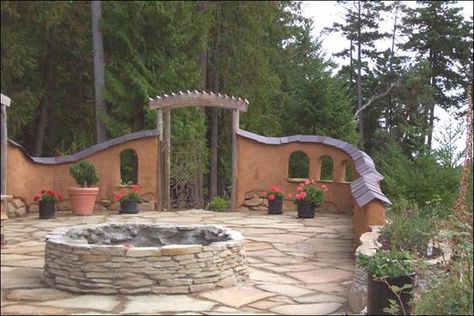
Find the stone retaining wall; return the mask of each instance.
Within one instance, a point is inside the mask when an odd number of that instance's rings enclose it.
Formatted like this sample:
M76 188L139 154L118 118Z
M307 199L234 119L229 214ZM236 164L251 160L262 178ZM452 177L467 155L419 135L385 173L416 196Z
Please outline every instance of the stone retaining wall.
M367 286L368 276L367 271L359 267L356 262L353 274L353 280L351 289L349 291L348 301L351 308L355 313L362 311L365 307L367 303ZM373 256L382 245L377 240L380 235L380 230L383 226L371 226L370 231L365 233L360 236L360 246L356 250L356 254L362 254L370 256Z
M82 243L73 243L65 237L68 229L57 229L46 237L45 264L43 278L46 283L56 288L74 292L110 294L119 293L125 294L148 293L160 294L164 293L171 294L191 293L211 290L218 287L226 287L233 286L248 276L243 236L238 232L225 229L226 234L232 238L228 241L214 242L208 245L167 245L160 247L131 247L127 245L101 245ZM189 229L188 225L175 226L179 229ZM80 226L86 228L94 226Z

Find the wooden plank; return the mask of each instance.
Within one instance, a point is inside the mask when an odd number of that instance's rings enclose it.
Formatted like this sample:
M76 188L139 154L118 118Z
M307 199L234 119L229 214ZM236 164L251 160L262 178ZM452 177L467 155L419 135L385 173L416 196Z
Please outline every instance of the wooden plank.
M5 105L5 106L9 107L11 103L11 99L5 95L3 94L1 94L1 105Z
M149 101L150 109L167 108L171 109L176 108L195 106L208 106L226 109L237 109L240 111L247 111L248 102L240 99L223 95L198 93L188 93L170 96L158 97Z
M158 109L157 113L157 133L158 131L157 140L156 165L156 186L155 191L156 207L158 211L163 211L163 199L162 195L163 181L163 176L162 159L161 152L163 124L162 117L162 111Z
M162 192L163 206L165 210L170 210L170 161L171 139L171 119L170 110L171 109L167 108L163 110L163 143L164 141L162 160L163 158L163 187Z
M232 112L232 177L231 200L231 209L235 211L237 208L236 194L237 188L237 184L238 162L238 157L237 134L237 130L239 126L239 110L235 109Z
M7 140L7 116L6 109L7 105L3 104L3 99L4 95L2 93L1 116L1 137L0 141L1 145L1 181L0 190L2 195L5 195L7 191L7 145L8 147Z

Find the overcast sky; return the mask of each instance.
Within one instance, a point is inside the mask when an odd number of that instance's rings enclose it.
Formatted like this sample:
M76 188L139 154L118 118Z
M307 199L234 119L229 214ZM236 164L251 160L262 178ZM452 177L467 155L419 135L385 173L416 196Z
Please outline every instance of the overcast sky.
M313 37L319 37L322 41L322 47L328 57L332 57L333 54L340 51L348 46L347 40L337 33L322 34L322 30L326 27L331 27L334 22L344 23L344 11L341 5L338 5L336 1L303 1L303 14L307 17L312 18L314 22ZM435 115L439 117L440 121L435 124L435 135L439 134L441 128L445 127L450 122L450 115L438 107L435 111ZM473 1L459 1L458 6L462 7L465 18L468 20L473 13ZM393 22L387 18L385 23L382 22L380 26L383 31L388 31ZM465 133L456 144L460 152L465 147ZM377 44L380 49L386 49L390 42L382 42ZM411 8L417 4L413 1L402 1ZM333 58L336 62L340 63L344 62L340 59ZM435 140L434 147L438 146Z

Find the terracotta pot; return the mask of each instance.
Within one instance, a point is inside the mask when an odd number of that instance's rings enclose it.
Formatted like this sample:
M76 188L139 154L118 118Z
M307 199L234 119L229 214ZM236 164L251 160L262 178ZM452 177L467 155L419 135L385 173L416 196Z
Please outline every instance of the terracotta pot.
M95 205L96 197L99 191L98 187L92 188L70 187L68 189L71 205L71 209L74 215L87 216L93 214L94 207Z

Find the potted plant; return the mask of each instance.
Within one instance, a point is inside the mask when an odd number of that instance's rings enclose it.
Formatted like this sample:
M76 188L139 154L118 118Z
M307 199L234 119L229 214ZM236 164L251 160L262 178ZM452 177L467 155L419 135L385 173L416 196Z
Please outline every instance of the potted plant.
M142 201L139 192L140 188L139 185L133 185L130 187L128 187L128 192L124 189L120 190L115 196L115 201L120 203L121 208L118 214L134 214L138 213L138 203Z
M69 187L68 190L71 201L71 209L74 215L92 215L95 204L96 197L100 188L91 186L99 182L99 178L95 166L89 162L84 160L77 163L72 164L69 169L70 173L80 187Z
M261 197L264 198L268 199L268 214L282 214L283 212L282 208L283 200L283 193L284 193L277 185L273 185L270 192L262 191L261 193Z
M360 267L366 270L368 274L367 297L367 315L378 315L397 314L408 315L412 312L410 304L413 297L413 290L416 274L414 261L409 252L393 250L391 251L381 250L376 252L374 256L369 256L361 254L357 255L357 262Z
M48 219L55 218L56 202L62 201L63 197L61 193L56 193L51 190L41 190L41 195L34 196L33 200L36 202L39 202L39 219Z
M297 192L295 196L294 203L297 205L298 215L299 218L313 218L315 213L315 208L320 206L323 202L324 194L328 189L325 184L321 185L319 188L315 186L315 181L307 179L305 181L299 184L297 188Z

